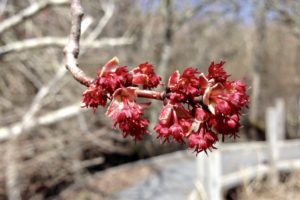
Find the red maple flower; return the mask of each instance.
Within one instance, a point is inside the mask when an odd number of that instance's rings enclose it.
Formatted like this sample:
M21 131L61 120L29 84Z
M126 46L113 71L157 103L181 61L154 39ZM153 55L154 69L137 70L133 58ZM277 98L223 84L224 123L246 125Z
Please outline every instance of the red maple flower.
M85 107L92 107L94 111L95 111L98 106L100 105L104 107L107 103L107 99L114 93L116 89L123 87L130 86L131 84L132 79L132 75L128 73L127 67L125 66L119 67L118 64L119 62L117 58L113 58L105 64L94 81L88 88L88 89L84 91L82 100L85 105Z
M198 77L199 73L196 68L188 67L186 68L185 68L182 75L177 71L174 72L171 76L168 83L168 87L170 88L171 92L180 94L186 98L184 99L192 98L192 97L200 95L200 86L199 79Z
M236 137L240 127L239 119L241 114L241 109L247 106L249 102L249 97L246 93L246 85L241 81L225 81L223 84L219 83L215 83L213 86L209 85L212 83L207 84L203 99L204 104L208 106L208 110L209 109L213 115L211 117L209 121L210 126L217 132L222 135L223 142L226 135Z
M227 79L229 76L223 68L223 65L226 63L223 61L219 62L221 63L216 64L215 65L213 61L209 67L208 72L209 72L207 76L209 80L210 79L214 79L216 83L217 82L224 83Z
M125 66L124 66L116 68L114 71L107 72L102 75L103 76L98 76L95 82L101 87L106 89L104 90L106 90L108 94L112 95L116 89L123 87L130 86L131 84L132 75L128 73L127 67Z
M134 101L136 97L134 88L120 88L115 91L113 95L113 99L108 108L106 114L109 117L115 122L114 127L118 124L120 129L123 131L124 138L129 135L133 137L137 140L140 140L145 133L148 133L147 128L149 123L146 119L142 119L142 115L144 114L144 107Z
M158 86L162 78L155 73L153 65L147 62L142 64L132 70L133 76L132 83L136 85L142 85L144 89L149 89L154 88Z
M213 113L216 111L225 114L229 114L238 113L245 105L246 107L249 101L249 98L246 92L245 84L241 81L237 82L233 81L234 82L230 82L226 81L223 85L218 83L211 87L209 87L209 85L204 94L204 102L209 108L212 112Z
M96 109L99 105L104 106L106 105L107 100L107 96L105 91L100 87L99 87L94 83L93 82L83 93L83 97L82 102L85 104L84 107L89 107L93 108L93 109L95 113Z
M212 126L215 131L221 134L222 134L222 141L224 141L225 136L233 137L236 138L240 127L241 127L239 120L239 116L238 114L235 114L231 115L217 115L211 118L209 123Z
M223 99L230 101L232 105L236 107L237 109L241 109L243 107L247 107L247 106L249 102L249 97L246 93L246 84L242 81L238 80L240 81L236 81L226 82L224 85L225 89L225 93L228 92L226 97Z
M176 87L178 83L180 78L180 74L178 70L176 70L170 77L168 81L168 87L172 90L176 90Z
M174 104L170 103L168 103L168 104L164 106L160 114L159 119L159 124L157 124L154 128L155 131L159 133L158 138L163 139L165 143L166 141L170 142L170 138L174 139L178 142L182 144L184 143L184 139L190 128L192 123L191 116L188 110L187 110L179 103Z
M199 153L203 151L204 151L206 154L208 149L209 150L215 149L214 145L218 140L218 138L216 134L210 131L205 130L204 128L200 128L199 132L197 133L193 132L188 138L189 142L189 148L194 148L195 150L195 152Z
M126 66L119 66L119 60L115 57L106 63L100 71L95 81L96 84L100 87L104 88L106 92L110 95L112 95L116 89L123 87L126 87L131 86L132 82L132 76L128 71Z
M173 93L169 93L167 96L171 104L174 104L182 102L186 100L186 96L184 94L172 92Z
M188 137L189 145L190 148L194 148L197 153L203 151L207 152L207 148L209 151L215 147L213 146L218 140L217 134L213 132L211 128L211 124L208 123L212 116L213 116L210 112L205 110L202 106L198 106L193 110L194 112L194 119L193 123L189 132L190 132Z

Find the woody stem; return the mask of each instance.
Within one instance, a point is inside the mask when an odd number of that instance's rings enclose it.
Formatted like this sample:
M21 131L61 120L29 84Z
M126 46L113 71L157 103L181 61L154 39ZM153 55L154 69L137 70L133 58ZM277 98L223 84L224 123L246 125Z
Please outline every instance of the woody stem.
M152 99L160 100L164 100L165 96L165 92L156 91L146 90L137 89L136 91L135 91L138 97Z
M69 39L64 49L64 54L65 66L71 73L75 79L76 80L82 84L86 86L88 86L92 83L93 79L85 74L80 68L78 65L78 57L80 48L79 47L80 38L81 30L81 23L83 15L84 15L80 0L72 0L71 3L71 30L69 35Z
M163 101L166 97L167 99L169 95L164 92L159 91L155 91L147 90L137 89L135 92L138 97L150 99L154 99ZM203 102L203 96L198 96L196 97L195 97L191 100L196 104L200 103L198 104L204 105Z

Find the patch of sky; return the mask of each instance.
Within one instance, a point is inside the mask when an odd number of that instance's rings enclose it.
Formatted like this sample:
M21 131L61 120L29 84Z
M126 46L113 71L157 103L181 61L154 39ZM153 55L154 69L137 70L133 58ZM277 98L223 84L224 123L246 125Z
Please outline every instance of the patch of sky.
M253 24L253 12L254 0L236 0L234 5L233 1L227 0L216 0L215 2L211 1L203 0L176 0L174 8L178 12L184 12L189 9L192 9L200 4L204 4L202 10L195 17L196 21L202 18L208 13L211 12L222 13L221 17L224 19L228 17L232 18L235 17L239 21L248 25ZM145 14L158 10L161 2L161 0L137 0L141 8Z

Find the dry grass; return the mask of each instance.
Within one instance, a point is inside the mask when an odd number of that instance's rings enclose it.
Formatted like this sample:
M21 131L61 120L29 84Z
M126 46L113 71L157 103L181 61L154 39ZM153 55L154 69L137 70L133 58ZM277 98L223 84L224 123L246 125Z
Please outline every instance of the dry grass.
M273 187L268 184L266 180L257 180L250 183L244 186L239 194L237 199L248 200L254 200L252 199L259 200L294 200L299 199L300 195L300 171L299 171L291 173L288 177L287 177L285 181L281 182L278 186Z

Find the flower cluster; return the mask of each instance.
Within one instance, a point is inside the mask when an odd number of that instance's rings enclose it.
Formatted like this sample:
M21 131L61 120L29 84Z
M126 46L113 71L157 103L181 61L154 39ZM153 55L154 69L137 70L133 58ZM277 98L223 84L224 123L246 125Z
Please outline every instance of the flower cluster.
M119 62L117 58L115 57L105 64L103 68L99 71L95 80L83 94L83 102L85 103L85 107L91 107L95 110L100 105L104 107L106 105L108 98L112 98L111 97L115 91L119 88L130 86L132 81L132 74L129 73L126 66L118 66Z
M119 66L119 60L115 57L105 64L101 70L98 73L96 78L83 94L83 99L84 107L91 107L95 111L99 105L105 107L109 100L109 105L107 109L106 115L114 121L114 127L118 126L123 132L124 137L131 136L138 140L141 139L144 134L148 133L147 129L149 124L148 120L142 118L146 104L137 103L136 100L137 95L136 94L137 86L140 86L144 88L152 88L157 87L160 83L161 78L155 74L153 66L151 64L147 63L142 64L130 71L129 72L126 66Z
M207 75L200 73L197 69L189 67L184 70L182 75L177 71L172 74L169 80L168 85L170 92L168 105L162 109L161 114L166 118L170 118L175 115L179 115L182 113L186 113L185 124L192 123L187 127L190 127L188 131L182 131L179 142L187 141L190 148L194 148L197 153L215 148L214 145L218 140L218 134L221 134L224 141L225 136L236 137L238 131L240 127L239 119L241 114L241 109L247 105L249 101L249 97L246 93L246 85L241 81L229 81L228 79L229 75L224 71L223 66L226 62L221 62L217 64L211 63ZM157 125L155 130L159 133L159 137L163 137L167 140L172 136L178 141L173 135L171 127L174 125L179 125L175 122L171 122L166 126L165 121L160 120L159 125ZM182 108L176 112L170 113L168 117L163 114L166 113L166 108L174 106ZM183 130L185 127L179 123L180 126L176 126L178 130ZM161 127L169 127L168 130L162 129Z
M142 104L135 103L136 96L135 92L135 88L128 88L119 88L114 92L113 99L108 108L106 114L109 117L115 122L114 127L118 124L120 129L123 131L124 138L128 136L128 135L133 136L136 140L142 139L142 136L146 133L148 133L147 128L149 123L148 120L142 118L144 108Z
M194 149L197 153L209 150L214 149L219 135L224 139L226 137L236 137L239 129L241 126L240 122L241 110L249 104L249 98L246 92L246 86L244 82L240 81L232 81L228 80L229 76L223 68L224 62L210 64L207 74L201 73L195 68L189 67L185 68L182 73L175 71L170 77L165 91L160 93L161 95L157 96L157 92L149 90L160 85L161 78L155 73L153 65L146 62L129 71L126 66L119 66L118 61L115 57L107 63L100 71L96 79L83 94L83 101L86 107L91 107L95 110L98 105L104 106L109 102L106 114L115 122L114 126L117 126L123 131L124 137L131 136L137 139L141 139L143 135L148 133L147 129L149 122L142 118L145 109L150 104L145 105L137 102L137 97L143 97L163 100L164 104L159 116L159 122L153 129L159 134L156 136L164 142L168 142L174 140L181 144L187 143L190 148Z
M131 71L128 71L127 66L119 66L119 60L115 57L107 62L103 67L98 73L96 78L94 81L83 94L83 101L85 105L84 107L92 107L94 110L100 105L104 107L107 104L107 100L111 98L113 94L117 89L141 85L144 88L153 88L157 87L160 83L161 77L156 75L154 71L153 65L146 63L142 64L135 68Z

